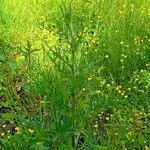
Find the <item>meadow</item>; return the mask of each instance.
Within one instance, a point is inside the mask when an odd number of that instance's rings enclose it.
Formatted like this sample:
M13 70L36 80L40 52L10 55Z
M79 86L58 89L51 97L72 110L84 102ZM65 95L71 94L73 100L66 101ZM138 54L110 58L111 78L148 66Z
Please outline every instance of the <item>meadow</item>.
M150 150L150 0L0 0L0 149L3 150Z

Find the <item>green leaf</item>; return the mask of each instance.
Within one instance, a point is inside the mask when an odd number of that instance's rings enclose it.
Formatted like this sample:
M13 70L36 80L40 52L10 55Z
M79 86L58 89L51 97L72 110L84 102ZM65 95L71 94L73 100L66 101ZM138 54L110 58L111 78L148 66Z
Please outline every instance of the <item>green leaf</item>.
M1 115L3 119L7 119L5 120L9 119L7 120L13 120L15 118L15 114L13 113L6 113Z
M60 145L59 150L73 150L73 147L71 145L61 144L61 147Z
M149 87L150 85L150 71L146 70L142 70L142 73L141 80L143 83L147 83Z
M92 145L92 149L95 150L109 150L109 148L105 146L97 145Z
M143 134L138 134L138 141L140 145L144 145L145 143L145 138Z
M3 62L5 61L5 57L1 55L0 56L0 62L4 63Z
M41 143L39 143L35 144L30 147L30 150L49 150L49 148L43 145L42 141Z
M10 67L13 71L17 69L18 65L17 61L13 61L10 63Z
M8 101L4 102L2 101L0 105L0 108L5 107L9 107L10 106L10 102Z

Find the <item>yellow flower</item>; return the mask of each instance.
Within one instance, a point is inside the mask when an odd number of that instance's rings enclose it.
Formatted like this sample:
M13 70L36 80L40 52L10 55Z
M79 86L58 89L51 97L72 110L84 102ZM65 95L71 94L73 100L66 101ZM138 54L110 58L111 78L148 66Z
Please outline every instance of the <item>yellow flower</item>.
M118 93L121 93L123 91L119 90L118 89Z
M128 95L125 95L124 98L128 98Z
M103 114L98 114L98 117L101 117L102 115Z
M10 130L8 130L7 133L10 133Z
M97 128L98 128L98 124L96 124L92 127Z
M28 130L31 135L34 131L35 130L29 129Z
M69 49L72 47L68 44L67 47Z
M109 55L105 55L105 58L109 58Z
M16 132L17 131L20 131L20 128L19 127L15 127Z
M126 66L122 66L122 69L126 68L124 67Z
M2 125L3 128L7 127L6 126L6 124Z
M147 67L150 67L150 64L146 64Z
M125 60L121 59L120 62L123 62Z
M113 81L110 83L114 84L116 82Z
M89 81L93 79L92 77L88 77L88 81Z
M7 136L8 139L10 139L10 136Z
M121 85L118 86L121 90L122 86Z
M109 120L111 119L108 117L106 117L107 122Z
M122 88L121 85L120 85L116 87L116 90L120 90Z
M26 58L23 56L19 56L19 54L16 58L16 60L17 62L22 61Z
M83 88L82 91L85 91L85 88Z
M128 91L131 91L131 88L128 88Z
M129 45L125 45L126 48L129 48Z
M120 9L119 12L121 15L123 13Z
M85 52L86 56L88 53L89 52Z
M123 45L125 43L122 41L120 41L120 44Z
M121 95L124 96L124 93L122 91Z
M18 131L17 130L16 134L20 134L22 132Z
M119 133L115 133L116 137L118 134Z
M1 136L5 136L5 133L3 132L2 131Z
M97 94L101 94L102 92L99 90L96 91Z
M150 150L150 148L147 146L145 146L145 150Z
M109 87L112 85L108 84L105 86Z
M149 86L147 85L145 87L147 90Z
M89 44L88 47L91 47L91 44Z
M20 134L21 132L20 133L20 128L19 127L15 127L16 133L16 134Z

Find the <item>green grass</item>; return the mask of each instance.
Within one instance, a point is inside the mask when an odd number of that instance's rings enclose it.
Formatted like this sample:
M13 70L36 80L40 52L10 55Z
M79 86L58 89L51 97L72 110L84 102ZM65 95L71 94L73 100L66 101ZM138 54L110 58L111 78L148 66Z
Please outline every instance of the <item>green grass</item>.
M86 150L150 150L150 126L149 122L150 118L150 104L149 100L150 94L150 9L150 2L146 0L93 0L66 0L62 1L50 0L10 0L0 0L0 86L0 148L3 150L9 150L13 149L18 150Z

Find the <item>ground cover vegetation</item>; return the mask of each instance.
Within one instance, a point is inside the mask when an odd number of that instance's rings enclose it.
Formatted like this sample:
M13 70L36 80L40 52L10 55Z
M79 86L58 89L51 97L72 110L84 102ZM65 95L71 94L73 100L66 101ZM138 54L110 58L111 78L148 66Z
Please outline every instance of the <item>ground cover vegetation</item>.
M150 1L146 0L46 0L0 0L0 149L5 150L150 150Z

